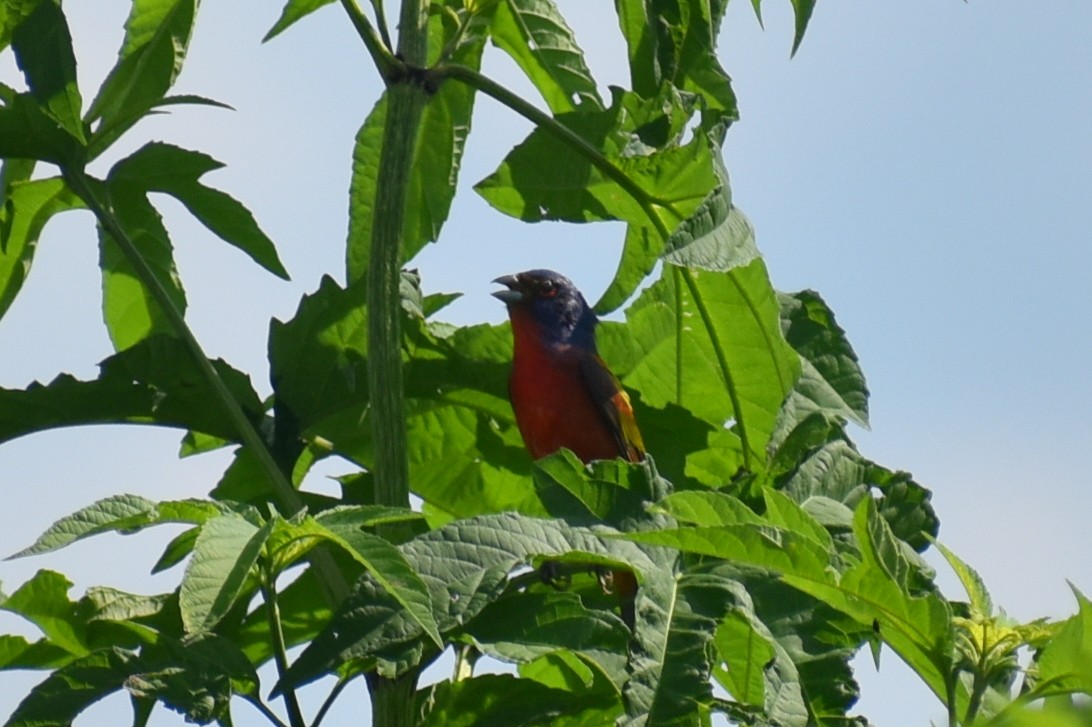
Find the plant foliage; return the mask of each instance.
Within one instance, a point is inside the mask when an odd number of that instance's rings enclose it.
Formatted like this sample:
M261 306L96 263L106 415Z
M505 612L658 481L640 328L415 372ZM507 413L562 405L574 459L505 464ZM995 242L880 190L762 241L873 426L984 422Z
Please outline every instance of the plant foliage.
M615 5L630 72L629 86L602 96L575 35L553 0L441 1L429 6L421 68L394 54L381 2L368 18L353 1L341 3L389 87L360 125L352 158L345 285L325 276L288 321L271 321L268 349L273 397L262 402L245 373L204 355L185 323L187 295L174 261L175 244L150 194L169 194L210 230L275 276L288 277L273 243L241 201L201 181L220 162L164 141L145 144L98 174L96 160L150 114L169 104L215 104L201 97L168 95L183 65L198 13L196 0L133 0L116 65L85 104L68 26L60 0L0 0L0 51L13 52L26 88L0 88L0 315L7 311L31 271L41 230L59 212L91 211L98 228L104 322L116 351L91 381L62 374L47 384L0 390L0 442L56 427L118 422L176 428L188 454L232 446L236 458L207 497L163 502L116 494L61 518L16 558L43 554L103 532L183 525L153 569L186 563L173 592L148 596L95 587L73 601L67 578L47 569L0 598L0 607L33 623L41 637L0 636L0 669L39 669L47 674L7 715L6 727L66 725L107 693L127 691L138 725L160 704L194 723L231 725L233 705L243 699L281 725L269 700L282 700L288 725L318 723L301 712L296 694L332 674L338 687L364 674L378 701L391 685L408 684L382 724L705 725L716 712L739 724L798 726L861 724L850 660L864 647L893 650L933 692L957 725L1084 724L1070 696L1092 694L1092 604L1077 592L1078 613L1064 622L1013 623L996 609L975 570L935 541L940 526L927 491L908 474L872 462L857 449L846 427L868 425L868 388L848 337L819 293L776 291L757 249L751 224L734 203L719 148L737 114L733 87L715 52L726 0L618 0ZM401 266L442 235L479 93L487 93L536 126L475 189L496 211L522 220L621 221L624 247L598 311L624 310L625 321L601 324L600 349L633 399L651 456L643 463L597 462L586 467L565 450L532 464L523 448L503 384L512 350L508 325L452 327L435 316L454 295L426 294L416 273L401 273L396 317L382 321L365 304L370 269L386 256ZM420 512L378 496L388 444L374 422L368 365L390 374L376 348L393 331L406 438L397 448ZM542 110L477 72L490 44L512 58L541 97ZM309 493L299 486L314 463L329 456L349 463L341 499ZM967 590L967 602L945 598L919 553L938 546ZM632 628L622 619L603 577L611 571L632 571L639 583ZM402 207L394 247L376 220L391 213L382 174L400 158ZM452 678L415 690L417 675L448 648L459 656ZM268 40L333 0L288 0ZM795 0L795 53L815 3ZM481 656L515 665L511 675L473 673ZM261 684L257 669L272 661L277 683ZM407 0L403 20L426 6Z

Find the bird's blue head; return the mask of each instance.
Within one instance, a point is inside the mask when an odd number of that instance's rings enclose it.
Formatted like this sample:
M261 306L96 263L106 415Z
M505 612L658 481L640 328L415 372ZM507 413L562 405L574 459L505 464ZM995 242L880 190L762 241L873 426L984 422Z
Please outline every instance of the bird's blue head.
M506 290L497 291L492 294L507 305L514 325L519 314L529 314L529 319L536 324L544 343L548 345L569 345L595 351L594 329L598 319L578 289L567 277L550 270L537 269L500 277L492 281L505 286Z

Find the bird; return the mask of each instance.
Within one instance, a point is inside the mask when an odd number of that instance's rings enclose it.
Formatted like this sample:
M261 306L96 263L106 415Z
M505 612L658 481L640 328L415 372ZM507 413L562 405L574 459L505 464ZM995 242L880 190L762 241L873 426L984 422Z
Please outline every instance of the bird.
M506 287L492 294L506 304L513 331L514 347L509 393L518 427L532 459L540 459L564 447L572 451L583 462L620 457L634 463L644 459L645 449L629 397L598 353L594 332L599 319L574 284L566 277L551 270L533 270L497 278L493 281Z
M645 449L629 396L598 353L595 334L598 318L572 280L552 270L536 269L496 278L493 282L506 288L491 294L506 304L515 343L508 391L518 429L533 460L545 457L565 447L586 464L594 460L621 458L636 463L645 458ZM633 629L637 581L631 572L615 570L611 586L620 598L623 620Z

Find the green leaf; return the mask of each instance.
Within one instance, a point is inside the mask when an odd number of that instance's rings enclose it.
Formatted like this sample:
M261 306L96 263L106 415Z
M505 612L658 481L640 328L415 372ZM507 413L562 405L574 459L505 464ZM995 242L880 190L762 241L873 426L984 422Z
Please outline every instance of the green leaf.
M153 335L175 335L174 328L154 297L110 233L99 226L100 264L103 280L103 316L115 350L122 351ZM117 220L168 294L176 308L184 314L186 306L186 297L174 262L172 245L161 217L149 201L145 193L128 185L110 185L111 205Z
M678 130L673 105L679 97L668 94L644 101L631 92L617 92L610 108L602 111L580 111L559 114L556 119L601 153L631 179L652 203L664 207L677 223L697 207L717 183L706 135L698 133L684 144L679 133L663 134L659 127ZM631 194L597 168L580 153L545 129L537 129L509 153L495 172L474 186L476 191L497 210L525 221L560 220L575 222L622 220L641 226L651 226L648 211ZM656 145L650 145L652 131L657 131Z
M672 493L653 505L653 509L664 513L681 523L705 527L748 524L753 525L763 525L764 520L739 499L724 493L699 491L684 491Z
M939 541L932 540L932 544L939 550L962 584L968 596L972 619L982 618L987 619L994 615L994 605L985 584L978 573Z
M85 138L81 115L82 102L77 85L76 62L72 47L72 40L65 17L58 0L41 0L12 32L11 41L18 65L24 74L31 93L49 117L54 120L69 134L83 144Z
M596 85L573 34L553 0L500 0L495 7L489 29L491 40L512 57L539 91L553 113L567 112L586 104L594 109L602 108Z
M792 404L796 421L815 411L851 420L864 427L868 428L868 390L857 358L843 330L835 321L833 313L819 295L813 291L807 290L792 294L779 294L782 329L786 339L803 359L803 373L794 390Z
M0 601L0 609L20 615L39 628L52 646L65 650L71 656L81 657L89 653L86 637L86 622L77 611L76 604L69 600L67 594L73 585L63 575L49 570L40 570L32 579L23 584L13 593Z
M203 524L207 520L230 511L226 505L202 500L169 501L157 503L140 496L122 494L102 499L55 522L29 547L9 557L15 558L35 555L60 549L78 540L105 532L118 531L133 532L148 526L169 523Z
M1041 682L1051 683L1050 692L1072 691L1092 695L1092 603L1075 587L1071 586L1078 603L1078 613L1065 621L1060 631L1043 647L1038 656L1038 677Z
M376 582L400 604L421 627L439 649L444 649L444 642L438 631L431 609L430 594L425 584L402 555L395 545L381 537L363 531L361 522L352 522L344 517L328 518L322 520L307 518L300 525L278 522L278 529L285 532L274 534L277 539L298 540L304 538L318 538L335 544L366 568Z
M952 635L951 612L948 603L933 590L911 592L911 586L919 580L919 576L901 548L884 519L880 517L871 498L864 498L855 511L854 532L862 559L834 582L830 577L778 569L788 584L819 599L863 624L872 624L879 637L893 648L942 701L948 700L947 677L952 667Z
M802 41L815 6L816 0L791 0L794 9L795 21L795 29L792 53L794 56Z
M444 83L429 99L419 124L408 186L401 252L404 261L412 259L427 243L438 239L442 225L447 218L454 195L466 139L470 130L475 92L471 86L459 83ZM387 94L383 93L358 132L353 151L349 214L350 226L346 251L347 280L351 283L364 277L369 263L373 223L376 213L376 186L387 107ZM484 41L478 40L460 47L451 60L476 70L479 68Z
M197 537L193 556L185 571L180 589L179 604L186 633L193 634L213 628L235 603L243 592L250 574L273 527L274 520L259 528L240 515L228 514L208 520Z
M36 7L41 0L6 0L0 4L0 50L5 49L11 42L12 32Z
M4 727L67 727L84 710L100 699L122 688L130 674L134 657L122 649L114 648L90 653L51 673L49 677L33 688L29 695L21 701L7 721Z
M84 160L84 150L80 141L64 128L59 122L44 111L30 94L16 94L0 107L0 157L7 159L36 159L60 165L80 166Z
M277 597L281 628L287 647L311 641L332 617L331 609L326 599L324 589L313 569L307 569L288 585L280 588ZM239 625L230 624L230 620L219 625L218 631L238 645L251 663L260 664L273 658L272 636L270 632L269 605L263 602L246 616Z
M625 538L635 542L676 549L685 552L722 558L735 563L769 569L781 573L800 573L822 580L829 561L829 554L820 544L797 533L766 525L748 523L710 527L691 527L662 530L648 530L623 534Z
M929 545L929 536L935 536L939 528L939 521L931 504L931 492L914 481L908 473L890 471L864 458L844 439L834 439L809 453L790 476L784 480L781 489L795 501L807 507L810 499L817 496L832 499L854 509L873 486L884 495L879 500L880 511L897 537L916 550L922 550Z
M366 355L366 326L363 285L358 285L343 289L330 277L324 275L317 291L303 297L293 318L286 323L274 319L270 325L269 343L270 377L279 405L289 409L301 432L307 430L346 407L356 408L356 425L361 426L360 417L367 404L365 361Z
M595 307L598 312L605 313L615 309L627 300L652 270L658 258L678 266L725 272L748 263L758 256L752 225L733 205L729 178L721 157L720 145L705 137L708 141L699 148L706 148L714 171L713 185L697 207L691 209L691 200L678 209L688 215L680 221L665 241L658 232L633 219L628 229L622 257L614 277Z
M714 671L717 681L740 703L764 709L766 704L765 668L773 662L776 652L769 640L757 630L751 620L742 609L733 609L716 629L714 639L718 654L725 666Z
M225 193L197 182L204 173L223 167L221 163L205 154L158 142L151 142L115 164L109 175L110 185L115 189L124 184L146 192L154 191L168 194L181 201L199 221L220 238L244 252L265 269L286 280L288 275L277 255L274 244L258 226L252 215L243 205Z
M598 461L587 467L566 449L547 457L536 461L534 465L535 483L545 506L554 517L562 517L569 523L581 522L590 515L597 521L617 526L624 521L643 518L645 501L656 499L651 480L655 475L645 463L633 464L617 461Z
M207 384L181 342L169 337L154 337L102 361L99 378L91 381L80 381L63 374L47 385L33 383L25 389L0 389L0 442L53 428L83 424L124 422L164 425L203 432L234 441L237 436L234 425L224 412L219 398ZM211 363L251 419L260 424L265 409L245 375L218 359Z
M462 626L502 595L510 573L521 565L529 565L542 559L579 562L583 564L632 568L642 580L642 587L663 577L661 568L643 551L631 543L605 538L602 532L570 527L562 521L530 518L510 513L456 521L399 546L400 551L430 590L434 617L441 634ZM420 661L421 653L412 649L424 635L420 625L406 614L405 609L369 576L360 580L355 590L326 629L312 643L290 668L285 683L295 685L306 683L345 662L376 665L384 676L394 676Z
M115 65L101 87L87 114L88 123L99 121L92 138L93 155L100 152L123 132L137 122L162 99L173 84L182 66L194 24L197 7L196 0L134 0L125 26L126 34Z
M701 724L697 715L711 705L713 697L709 679L714 632L736 599L738 584L713 573L685 572L670 581L643 588L646 596L638 602L638 622L631 659L631 677L625 686L624 695L627 716L630 720L648 724Z
M41 639L35 642L29 642L21 636L5 635L0 635L0 670L33 669L56 669L72 661L72 655L67 651L53 644L46 639Z
M873 635L871 627L859 624L825 604L762 573L751 572L739 578L751 600L751 610L743 610L754 629L774 647L776 657L764 671L766 699L764 709L771 720L789 724L793 722L819 724L858 724L847 716L860 696L860 690L853 678L851 663L865 640ZM728 669L733 667L728 658Z
M125 682L125 687L134 698L160 701L169 708L185 716L187 722L206 724L215 719L222 724L230 724L230 699L237 693L253 697L258 693L258 677L252 665L233 642L213 634L203 634L177 642L163 637L152 654L143 653L139 667Z
M621 619L607 612L587 607L581 597L573 592L551 591L547 592L523 592L507 596L486 607L467 627L467 633L481 652L507 662L526 663L563 649L579 656L587 663L595 665L620 693L626 678L626 649L630 633Z
M83 204L67 188L62 179L55 177L30 181L17 181L4 193L5 205L0 211L0 318L7 311L20 290L29 272L40 234L45 225L54 215L67 210L81 208Z
M505 674L486 674L454 682L444 681L420 691L416 700L426 715L418 724L424 727L471 727L475 725L493 724L517 727L546 724L567 726L566 717L583 717L575 724L594 725L613 724L613 716L600 694L551 688L535 680L518 678ZM605 708L609 715L601 714Z
M285 5L280 16L276 22L263 38L262 43L266 42L278 35L299 20L326 5L333 3L336 0L288 0Z
M626 386L639 391L642 402L661 409L672 403L686 406L692 414L719 430L731 419L730 433L738 438L739 445L710 435L710 446L716 457L728 461L727 471L734 472L741 464L751 471L761 470L766 460L765 448L777 422L777 414L798 373L798 357L783 340L779 327L776 297L761 259L727 272L689 271L666 265L661 280L647 289L627 311L627 324L601 324L599 331L600 350ZM726 482L707 482L716 487Z
M621 29L627 44L631 82L634 91L646 97L654 96L664 85L670 83L681 89L700 95L706 107L716 119L732 120L738 117L735 98L729 78L716 58L715 47L720 24L727 3L723 0L620 0L616 5Z

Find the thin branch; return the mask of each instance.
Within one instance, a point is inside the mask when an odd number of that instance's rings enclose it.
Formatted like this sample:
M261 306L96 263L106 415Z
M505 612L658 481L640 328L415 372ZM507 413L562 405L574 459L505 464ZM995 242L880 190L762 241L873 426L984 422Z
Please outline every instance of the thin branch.
M319 727L324 718L336 699L348 684L349 680L344 678L340 678L324 701L316 715L311 727Z
M378 0L372 4L377 5L377 14L379 18L382 37L377 33L375 28L354 0L341 0L341 3L381 76L386 79L390 76L392 69L400 63L390 50L391 45L389 36L387 32L385 18L381 13L382 0Z
M652 195L587 141L546 113L502 85L468 67L458 64L444 64L435 67L431 72L437 80L454 79L473 87L498 101L554 136L578 153L629 194L640 206L663 239L667 240L670 235L670 230L656 208L666 209L679 220L685 218L673 205Z
M734 413L743 453L743 466L749 472L754 472L749 437L738 392L733 379L732 373L724 347L717 332L713 318L698 289L692 271L688 268L676 267L687 286L702 321L709 335L715 358L724 379Z
M243 695L244 700L252 705L276 727L289 727L280 719L276 713L257 696Z
M266 562L262 566L261 587L263 597L266 603L275 664L280 681L283 685L288 669L287 650L284 638L274 575ZM306 727L306 722L303 717L294 687L286 686L282 692L291 727Z
M385 13L385 9L383 0L372 0L372 5L376 15L378 30L382 40L386 48L391 48L393 45L389 31Z
M176 334L186 347L206 382L211 386L237 433L243 445L255 455L283 511L292 514L304 509L303 502L275 461L267 445L211 363L168 292L115 216L98 198L89 179L82 169L66 168L62 170L67 183L74 193L81 198L105 230L109 233L154 299ZM311 560L328 592L328 596L335 605L349 594L348 585L327 552L316 549Z

